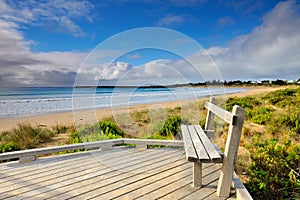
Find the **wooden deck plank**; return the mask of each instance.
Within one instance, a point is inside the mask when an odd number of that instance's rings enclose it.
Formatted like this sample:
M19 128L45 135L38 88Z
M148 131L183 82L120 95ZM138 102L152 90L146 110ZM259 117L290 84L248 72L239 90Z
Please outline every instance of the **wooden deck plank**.
M156 154L152 156L148 156L149 160L141 159L137 159L136 162L128 163L129 162L124 163L126 164L113 166L113 170L106 173L103 170L95 173L87 179L77 180L76 181L72 180L68 182L65 182L65 186L59 187L60 191L48 191L48 195L44 192L34 197L39 197L48 198L52 197L58 199L66 198L74 196L80 192L85 192L88 190L93 190L94 187L98 187L102 184L104 186L114 182L118 179L124 178L125 179L137 173L141 173L146 171L148 166L149 169L154 166L148 164L157 160L161 162L165 159L173 155L177 156L172 151L164 156L161 154ZM143 168L139 171L138 165L141 165ZM86 188L82 188L82 184L88 187ZM109 168L112 167L108 165ZM181 154L181 152L178 153Z
M37 185L39 178L43 179L43 181L52 179L59 176L64 176L62 175L67 174L73 169L75 169L74 173L79 170L86 169L84 168L89 169L89 165L91 164L95 165L100 163L98 161L87 156L84 156L85 161L83 162L78 162L77 164L72 162L72 163L65 162L65 165L61 165L57 168L54 170L50 168L46 168L42 173L36 170L33 171L36 173L30 176L21 177L17 177L17 179L11 181L4 178L2 179L1 180L2 185L14 183L15 184L20 184L23 182L34 181ZM104 157L103 156L100 158L105 158L106 156L106 160L111 160L111 158L108 154L104 154ZM0 193L4 192L0 187ZM28 185L28 184L23 185L23 187L29 186ZM127 155L126 150L123 155ZM77 168L79 167L75 165L79 165L80 169ZM84 165L80 164L84 162ZM105 162L105 159L102 161ZM44 178L47 177L46 179ZM13 188L16 189L18 188Z
M88 165L93 164L97 161L91 159L87 156L86 156L79 159L78 159L66 162L58 162L57 165L53 165L51 166L47 165L46 164L44 168L37 169L33 167L32 166L32 171L20 173L16 175L14 175L11 173L9 173L7 178L5 177L2 178L4 183L1 184L1 187L5 187L7 184L11 184L11 182L18 183L19 183L35 179L36 180L41 177L43 178L43 177L61 172L63 168L65 173L66 172L74 168L75 168L78 163L85 163L85 165ZM105 159L110 159L109 154L102 158Z
M170 183L168 185L168 183L157 189L151 192L137 198L134 199L157 199L161 197L161 196L165 196L166 194L170 193L170 191L176 190L184 186L192 183L192 176L190 173L189 175L179 176L173 175L173 179L175 179Z
M201 162L206 161L210 159L206 151L203 147L202 143L199 137L198 136L197 132L194 127L195 126L189 125L188 128L190 135L194 145L194 147L197 153L198 157L198 158L200 161Z
M220 171L220 164L203 164L203 188L193 188L191 184L192 180L192 163L186 161L183 149L156 149L138 150L135 148L123 148L116 147L120 150L95 151L95 154L85 153L81 153L72 155L60 155L35 161L30 163L20 164L15 162L0 164L1 173L5 178L5 170L9 171L8 177L11 181L8 185L4 180L0 179L0 184L6 184L5 187L1 187L5 192L0 193L0 199L71 199L136 199L159 199L170 200L183 198L186 199L198 199L203 196L207 199L219 199L216 195L216 187ZM14 169L18 171L15 178L9 175L13 173ZM32 168L35 169L35 173L29 170ZM112 159L112 154L116 159ZM46 169L42 167L47 165ZM30 176L34 177L32 180Z
M191 175L191 165L188 165L190 164L182 162L185 164L175 167L177 168L171 167L170 170L160 172L157 169L158 173L154 175L129 184L123 187L122 186L123 192L122 192L113 191L106 195L108 196L112 196L109 198L116 199L133 199L146 194L154 190L158 189L164 185L170 183L174 181L174 176L175 174L177 178L180 174L185 174L185 176ZM171 166L175 164L169 163L168 166Z
M93 152L94 154L107 156L107 152L101 151L95 150L97 151L86 152L82 152L70 154L62 155L58 157L54 156L38 159L35 162L33 166L31 162L25 163L17 163L19 162L5 163L1 165L0 164L0 169L6 170L4 171L6 172L2 174L0 170L0 179L4 177L8 177L9 173L10 174L14 177L20 177L25 174L29 176L30 172L34 173L34 171L47 169L51 167L58 167L67 161L74 162L79 162L83 159L87 159L86 156L90 156ZM116 148L111 152L113 157L114 153L122 152L125 149L118 148ZM53 159L54 163L50 161ZM22 175L20 176L17 175Z
M217 185L217 181L215 181L210 184L212 185L205 186L199 190L179 199L186 200L199 200L203 199L214 200L220 200L225 198L221 198L216 195L216 188L211 186L216 185Z
M119 176L114 179L110 179L105 182L106 183L101 184L98 183L91 188L89 188L89 191L85 190L82 190L78 196L74 196L74 199L79 198L90 198L105 194L115 190L119 190L125 186L133 182L137 182L138 181L147 178L145 177L150 177L160 173L164 171L167 171L181 165L186 164L181 158L185 155L181 154L181 156L177 156L177 158L171 158L175 160L171 160L169 161L173 164L163 164L162 166L162 161L156 162L151 161L153 163L147 167L146 172L143 166L139 166L138 165L136 170L141 170L139 171L135 171L129 176L125 173L124 176ZM167 158L163 158L164 161Z
M147 191L157 190L165 185L172 183L175 180L184 178L191 175L190 170L190 166L186 165L182 165L164 172L165 173L161 173L142 179L138 179L139 181L131 183L129 183L126 185L122 186L121 190L115 190L104 195L99 196L97 197L96 195L95 199L98 198L108 199L109 198L113 199L116 198L121 195L124 196L120 199L134 199L143 195L147 193ZM129 192L134 192L130 194L126 194Z
M205 199L216 199L220 200L221 199L225 199L223 198L218 197L216 193L218 181L219 173L211 173L207 178L211 181L206 184L200 189L199 189L192 193L187 195L180 199L187 200Z
M14 177L18 176L19 175L23 176L25 172L27 174L29 173L36 170L45 169L45 166L50 167L54 166L55 167L65 162L65 160L69 160L68 159L67 157L64 161L63 157L59 159L54 160L56 161L54 162L47 161L45 162L38 162L41 160L36 160L37 163L36 163L33 167L31 162L25 163L20 163L17 161L12 164L13 163L8 163L14 167L7 168L3 171L4 172L6 173L2 173L0 170L0 178L6 177L6 178L10 175ZM80 156L82 157L73 158L69 158L73 160L72 161L76 162L77 160L84 159L84 157ZM5 167L5 163L4 166L1 166L2 169L5 168ZM32 167L32 170L30 170L29 166ZM45 159L42 159L42 161L45 161Z
M149 192L139 197L138 199L158 199L175 192L181 188L186 186L188 185L194 192L197 188L192 187L192 174L190 169L188 174L184 177L174 176L173 175L169 182L167 181L162 180L160 185L158 185L154 182L155 187L156 186L160 186L159 187L155 189L153 185L153 189ZM211 167L206 167L204 171L204 173L209 174L214 172L219 169L217 168L213 165L209 166ZM210 176L206 176L205 178L205 182L206 184L209 180ZM144 188L142 188L142 191L144 191Z
M188 184L176 190L175 190L168 194L158 199L168 200L169 199L180 199L189 195L197 191L198 190L202 190L202 188L204 188L208 186L213 182L217 180L219 175L218 175L217 171L218 171L220 167L214 164L203 164L204 167L203 174L205 174L202 178L203 182L202 186L203 186L201 189L193 187L191 184ZM215 192L216 192L216 189L211 189Z
M72 180L74 178L74 174L76 174L76 176L83 177L83 175L87 173L87 169L89 171L93 169L94 168L98 168L98 170L102 170L103 173L105 170L110 172L112 170L110 166L109 168L105 162L99 163L95 161L95 163L91 166L86 166L85 164L80 167L74 166L73 170L65 171L65 169L61 169L61 171L55 174L53 179L53 176L47 176L47 177L46 181L45 178L41 180L36 180L30 181L28 185L21 185L24 187L17 189L19 190L15 191L15 187L13 192L10 192L10 194L16 195L16 192L23 193L27 192L41 188L46 185L47 185L48 188L53 188L51 187L52 185L50 184L64 182L66 183L68 180ZM134 164L133 160L137 159L131 156L130 156L127 151L126 157L125 155L123 155L125 160L116 160L114 165L118 165L123 163L124 162ZM152 155L157 156L157 152L152 152ZM145 152L140 154L145 156ZM151 152L150 150L149 153Z

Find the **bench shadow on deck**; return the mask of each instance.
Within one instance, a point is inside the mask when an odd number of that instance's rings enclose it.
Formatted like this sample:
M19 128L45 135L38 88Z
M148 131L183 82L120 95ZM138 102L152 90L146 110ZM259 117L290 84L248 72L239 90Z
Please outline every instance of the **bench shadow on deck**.
M0 199L98 199L223 199L216 196L216 191L219 175L220 164L203 164L203 186L201 189L192 187L192 164L186 161L184 149L180 148L164 148L142 149L126 147L114 147L113 149L103 151L99 150L40 158L35 161L26 163L11 162L0 164ZM230 198L234 198L234 189L233 192Z

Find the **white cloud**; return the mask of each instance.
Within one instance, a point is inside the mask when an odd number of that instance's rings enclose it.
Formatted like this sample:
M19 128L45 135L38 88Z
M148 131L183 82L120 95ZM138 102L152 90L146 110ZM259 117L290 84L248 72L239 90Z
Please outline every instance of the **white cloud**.
M108 64L102 64L97 61L99 55L110 58L121 53L117 50L110 50L98 52L94 55L90 55L88 61L86 61L87 67L79 72L87 80L79 80L84 84L94 83L100 80L100 85L104 82L115 85L117 80L121 84L128 85L139 84L168 84L194 82L202 81L211 79L216 72L212 73L213 65L208 56L208 53L217 65L221 75L225 80L232 79L262 79L267 78L274 79L279 78L294 79L298 79L300 75L300 24L299 7L295 1L280 2L273 10L266 14L262 20L262 24L254 29L248 34L242 35L230 41L228 47L213 47L190 56L189 59L198 63L198 69L196 69L184 60L154 60L142 66L132 66L127 63L117 62L106 68ZM36 85L40 86L53 85L73 85L78 67L86 56L87 52L54 52L36 53L31 51L28 47L28 42L19 30L23 22L16 20L8 20L9 13L13 12L0 0L0 11L6 10L6 20L0 18L0 86L32 86ZM164 20L165 24L177 23L180 20L170 17L170 20ZM25 21L30 19L30 15L24 11L22 15ZM71 14L76 16L81 15L76 10ZM72 23L70 23L69 31L72 29ZM75 25L72 30L77 30ZM43 15L51 15L51 11L50 13ZM37 15L32 15L33 18Z
M300 49L300 22L299 7L294 1L280 2L275 8L264 16L262 24L254 29L250 34L241 36L235 39L227 49L224 49L217 55L212 56L219 66L224 77L229 79L238 78L250 79L261 78L298 78L295 76L300 76L300 59L299 55Z
M171 26L175 24L182 23L184 21L184 17L182 15L178 15L168 14L162 18L158 20L157 25L160 26Z
M220 73L224 80L240 79L249 80L262 79L275 79L279 78L284 79L298 79L300 76L300 21L299 8L294 1L280 2L274 9L265 15L260 26L253 29L253 31L246 35L242 35L229 42L228 47L213 47L190 56L189 58L197 62L199 68L195 69L183 60L172 61L170 60L158 60L147 63L145 65L130 69L126 72L126 76L122 77L123 80L139 80L138 78L145 80L150 80L153 82L169 82L167 84L182 82L188 82L208 80L214 77L212 73ZM213 66L214 63L210 61L207 55L210 55L214 62L217 64L219 71L215 72Z
M0 18L5 19L3 20L24 24L22 25L41 26L45 27L49 30L56 32L70 33L74 36L85 36L84 31L75 23L75 19L80 20L84 19L89 22L93 22L91 17L94 6L87 1L72 0L68 1L60 0L53 1L51 0L45 1L33 0L29 2L23 1L8 1L0 0Z
M8 1L0 0L0 86L31 86L66 85L70 86L73 85L77 70L83 59L87 56L88 52L78 52L74 51L68 52L50 52L40 53L32 52L29 47L34 41L25 40L22 31L27 25L36 26L44 26L51 21L56 27L55 31L62 32L68 32L75 36L83 36L84 32L74 23L73 19L78 18L87 17L92 8L88 2L75 0L67 1L31 1L30 3L21 1ZM89 17L87 20L92 21Z
M58 23L57 31L60 32L65 32L63 31L68 30L68 32L73 33L71 34L77 37L84 36L85 34L81 29L80 27L75 24L68 18L63 16L64 17L61 17L59 22Z

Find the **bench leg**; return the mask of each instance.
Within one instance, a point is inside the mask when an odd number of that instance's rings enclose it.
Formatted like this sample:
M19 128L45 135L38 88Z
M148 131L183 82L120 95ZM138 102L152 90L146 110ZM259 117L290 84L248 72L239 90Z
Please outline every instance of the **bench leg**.
M193 165L193 185L194 187L198 187L201 188L202 186L202 163L196 162L194 162Z

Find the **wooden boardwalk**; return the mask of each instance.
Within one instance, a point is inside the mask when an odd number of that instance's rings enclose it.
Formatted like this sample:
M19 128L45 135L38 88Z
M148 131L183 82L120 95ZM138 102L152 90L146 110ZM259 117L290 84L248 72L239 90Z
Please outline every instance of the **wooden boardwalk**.
M192 187L192 163L186 162L185 153L182 148L172 148L150 149L140 150L136 148L122 147L115 147L111 150L97 150L86 152L69 154L40 158L35 161L26 163L11 162L0 164L0 199L98 199L102 200L109 199L168 199L172 200L177 199L223 199L216 196L216 191L220 166L219 164L203 164L203 187L200 189Z

